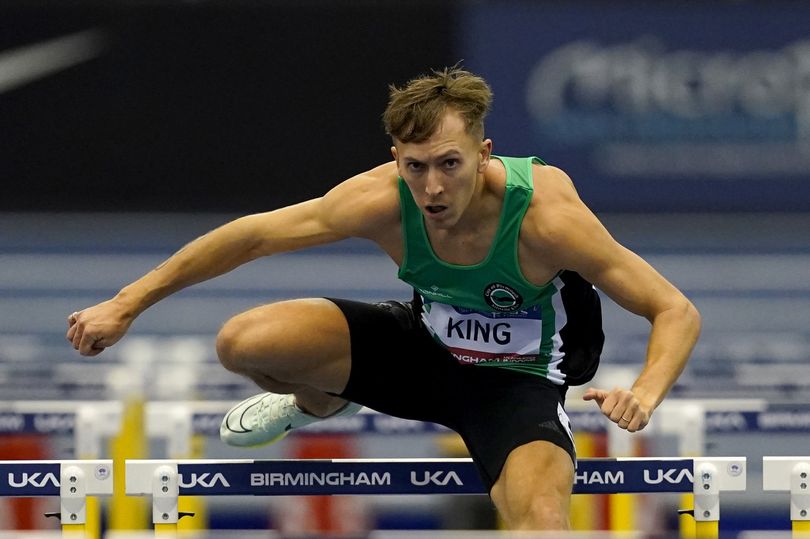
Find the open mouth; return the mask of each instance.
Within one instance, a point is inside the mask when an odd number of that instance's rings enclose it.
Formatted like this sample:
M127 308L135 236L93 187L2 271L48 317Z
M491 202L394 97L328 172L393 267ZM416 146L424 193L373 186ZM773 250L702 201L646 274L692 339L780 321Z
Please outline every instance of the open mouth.
M442 205L429 205L425 207L427 212L431 214L438 214L446 210L447 208L446 206Z

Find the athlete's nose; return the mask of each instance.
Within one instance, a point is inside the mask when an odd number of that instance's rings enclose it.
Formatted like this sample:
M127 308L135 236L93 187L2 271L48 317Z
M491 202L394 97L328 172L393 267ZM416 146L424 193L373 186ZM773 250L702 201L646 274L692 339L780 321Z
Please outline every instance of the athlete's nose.
M438 170L430 168L428 172L426 181L425 186L425 193L430 196L435 196L441 194L443 191L443 185L441 181L441 174Z

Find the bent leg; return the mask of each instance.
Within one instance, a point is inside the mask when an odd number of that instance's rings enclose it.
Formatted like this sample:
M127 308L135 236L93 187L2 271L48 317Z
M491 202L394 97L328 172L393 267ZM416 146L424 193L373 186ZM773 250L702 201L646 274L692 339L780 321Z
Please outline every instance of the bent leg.
M219 358L225 368L251 378L262 388L273 393L295 393L299 406L314 415L325 416L343 407L346 401L328 394L342 392L348 381L351 368L351 348L348 324L341 310L331 301L319 298L285 301L257 307L238 315L227 321L218 334L216 345Z
M497 481L489 493L496 507L510 529L517 530L569 530L569 509L574 477L574 467L568 452L549 442L540 440L528 443L520 446L511 451Z

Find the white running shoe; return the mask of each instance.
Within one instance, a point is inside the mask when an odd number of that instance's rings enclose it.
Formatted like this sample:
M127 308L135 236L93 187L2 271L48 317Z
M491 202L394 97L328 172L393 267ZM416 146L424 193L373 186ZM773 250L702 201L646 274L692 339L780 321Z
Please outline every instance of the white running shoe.
M353 415L361 409L362 405L350 402L333 414L325 418L319 417L303 412L295 403L294 394L277 394L268 392L253 396L237 404L228 411L221 424L220 437L227 445L246 447L270 444L279 440L292 430L327 418Z

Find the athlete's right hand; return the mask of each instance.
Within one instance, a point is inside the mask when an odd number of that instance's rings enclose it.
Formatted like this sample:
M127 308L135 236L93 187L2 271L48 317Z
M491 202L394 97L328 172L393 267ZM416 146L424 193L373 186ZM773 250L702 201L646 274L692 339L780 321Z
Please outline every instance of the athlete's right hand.
M81 355L88 356L94 356L99 354L107 347L111 346L121 339L127 331L133 320L127 312L114 298L91 307L70 314L67 319L68 327L66 338Z

